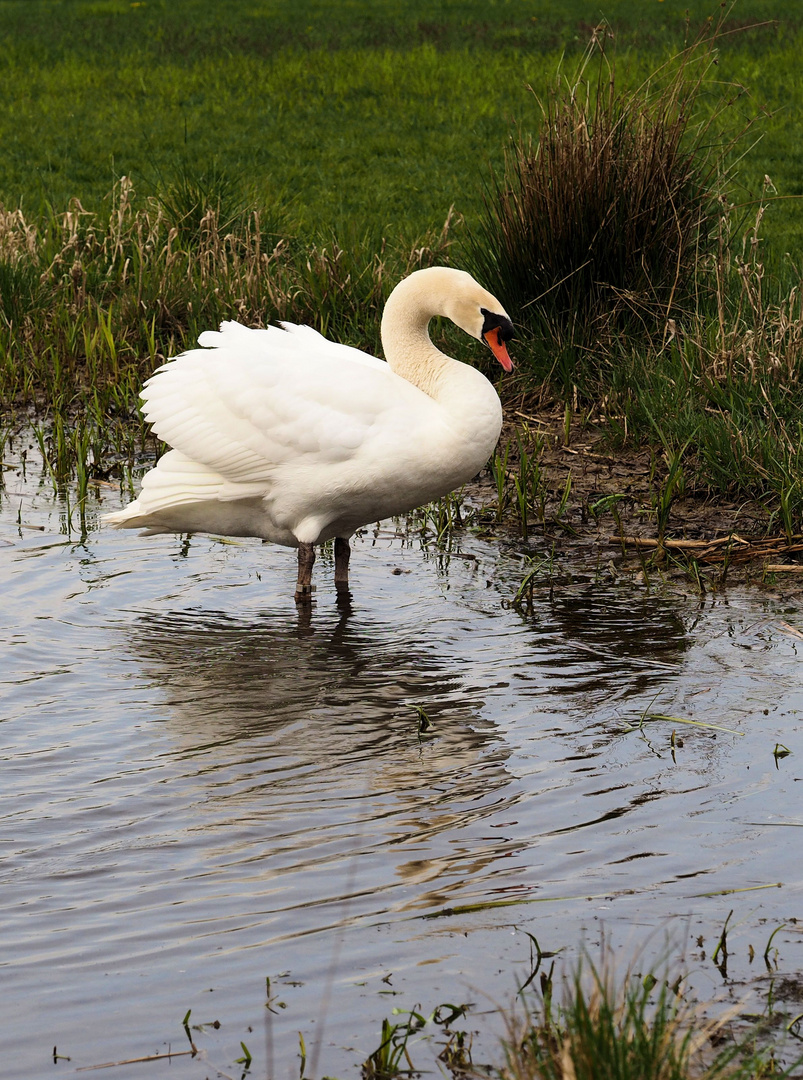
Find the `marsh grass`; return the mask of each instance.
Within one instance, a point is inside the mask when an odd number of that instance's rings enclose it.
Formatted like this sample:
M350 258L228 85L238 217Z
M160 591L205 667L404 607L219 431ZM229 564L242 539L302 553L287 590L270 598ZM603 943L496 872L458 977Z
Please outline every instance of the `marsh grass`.
M537 998L528 999L524 1017L509 1020L505 1066L500 1072L501 1080L598 1080L615 1077L619 1080L712 1080L719 1078L751 1080L767 1076L791 1075L794 1067L785 1072L776 1065L771 1050L760 1050L758 1027L738 1041L730 1029L736 1013L708 1020L683 1000L680 977L670 982L650 972L639 977L631 969L619 983L606 967L597 968L587 962L579 965L564 987L560 1002L549 978Z
M226 235L236 230L247 215L247 204L233 176L214 162L202 172L197 172L185 163L181 163L170 180L159 185L154 198L164 215L167 226L176 230L178 240L182 246L203 248L210 220L214 219L216 230L221 234Z
M503 172L492 177L483 218L469 233L466 249L475 272L512 306L533 337L525 347L526 376L565 405L564 445L568 446L577 407L604 413L603 441L619 450L651 445L657 461L651 499L659 541L671 530L672 503L686 494L717 494L756 500L766 508L767 528L792 537L803 520L803 278L794 260L788 256L782 275L767 270L772 254L761 235L765 216L777 193L769 177L749 207L733 200L730 170L739 140L752 121L739 115L728 127L725 117L747 93L742 86L719 88L712 104L711 86L725 29L716 22L635 89L619 86L615 61L608 55L610 28L598 26L576 77L555 85L541 104L540 130L532 137L520 131L509 147ZM518 462L540 461L538 449L519 438L518 453L491 461L499 515L515 512L527 537L526 496L521 479L506 490L503 478Z
M534 601L534 591L537 583L547 584L549 592L550 602L554 593L555 564L554 551L547 557L525 557L526 572L510 604L511 607L525 615L532 616L535 610Z
M66 211L32 223L19 211L0 213L0 400L6 415L38 413L55 425L73 424L92 431L89 441L98 448L104 432L112 452L120 452L118 426L133 425L138 437L146 437L137 413L141 382L168 357L195 343L198 332L231 317L255 326L278 320L307 323L337 339L377 350L380 314L387 294L400 276L443 257L449 242L449 225L406 250L355 245L347 251L334 240L304 245L276 236L272 217L266 229L262 209L229 201L226 177L190 179L186 174L160 198L137 199L131 180L124 177L115 187L107 217L90 213L75 199ZM67 458L59 451L59 469Z
M532 431L526 423L516 427L513 438L508 438L495 449L488 466L494 484L496 495L494 512L497 523L510 518L515 521L523 539L527 539L531 523L531 514L535 514L538 522L543 524L546 517L546 507L549 496L546 472L542 463L542 456L545 446L544 438L540 433Z
M128 178L115 186L107 216L89 213L75 200L65 212L31 222L20 210L0 213L0 398L10 427L34 413L47 433L49 458L61 482L77 474L83 490L89 480L125 474L127 485L136 462L151 461L160 453L137 412L141 382L169 356L194 343L199 331L231 317L256 326L283 319L309 323L329 336L377 352L381 310L390 288L406 272L451 257L452 223L411 245L377 244L367 235L345 247L334 236L308 244L277 236L256 205L223 213L230 231L221 230L222 192L188 184L169 213L165 198L138 198ZM746 234L735 222L739 210L724 198L719 201L718 241L697 271L710 279L713 304L671 323L669 339L656 347L636 348L621 341L598 349L594 382L581 394L574 384L565 402L564 444L571 440L574 422L591 408L605 415L602 436L613 448L652 443L663 462L652 487L657 526L662 536L671 531L671 504L683 491L705 491L758 499L766 506L769 528L794 536L803 520L803 387L803 291L798 283L783 295L768 279L760 230L764 211L760 205ZM531 529L561 521L573 498L570 479L556 497L550 489L544 437L523 423L491 460L497 521L513 517L524 539ZM540 397L561 399L561 382L538 382L536 369L527 362L540 347L525 339L515 346L525 387L539 388ZM445 533L464 524L454 504L430 509L430 528L442 543ZM433 328L448 350L471 349L446 327ZM179 227L191 211L195 216L191 230Z
M651 442L658 445L669 472L663 492L658 492L656 505L662 536L669 523L669 503L685 487L724 495L750 497L764 504L768 515L768 531L782 531L788 538L799 530L803 514L803 423L803 282L799 279L785 292L768 279L759 229L764 209L760 206L751 230L739 240L732 226L733 207L723 198L720 209L720 244L701 269L713 282L713 310L701 309L671 327L672 338L659 350L619 351L610 359L597 391L617 419L606 430L612 446Z

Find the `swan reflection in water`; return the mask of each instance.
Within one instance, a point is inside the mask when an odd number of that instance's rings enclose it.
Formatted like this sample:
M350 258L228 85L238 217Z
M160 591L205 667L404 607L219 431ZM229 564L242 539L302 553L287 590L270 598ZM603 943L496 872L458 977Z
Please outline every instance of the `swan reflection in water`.
M398 731L416 731L414 704L435 710L439 730L462 728L466 750L486 746L494 728L479 716L483 701L460 694L460 680L449 658L437 655L432 646L397 628L351 618L348 610L333 618L323 614L312 623L302 614L299 619L283 610L242 616L222 612L190 610L142 617L128 632L130 649L138 658L149 681L159 685L167 696L172 730L180 734L182 750L188 751L217 742L282 734L301 754L328 759L334 754L351 756L365 747L392 748ZM296 731L293 726L304 721L308 728ZM319 734L311 739L311 724Z
M445 623L446 640L436 642L422 629L423 611L402 613L394 624L364 612L354 617L347 602L338 612L302 610L297 617L284 609L239 615L193 610L143 616L128 629L129 648L168 706L167 720L179 754L235 763L239 754L262 755L264 767L272 770L277 758L307 767L352 768L368 757L381 765L388 788L416 790L442 777L453 783L463 769L505 760L511 750L485 708L485 694L494 695L494 712L519 698L555 717L557 708L575 732L608 716L617 708L631 709L682 670L680 661L689 643L681 617L662 602L590 591L544 604L537 618L524 627L473 614L469 641L458 622ZM423 706L435 724L436 737L422 744L417 733L415 705Z
M472 843L464 832L521 794L505 765L508 751L492 725L481 717L482 699L464 691L453 664L411 632L343 613L337 618L318 613L312 625L283 611L240 617L218 612L186 611L141 617L129 630L129 645L147 679L165 700L164 718L182 771L198 792L199 826L258 824L254 847L271 849L258 855L287 870L333 859L333 866L348 852L382 849L393 868L394 880L415 883L438 879L439 893L410 899L410 906L444 902L439 888L453 878L454 886L498 857L499 841ZM433 737L419 736L415 703L424 707L433 723Z

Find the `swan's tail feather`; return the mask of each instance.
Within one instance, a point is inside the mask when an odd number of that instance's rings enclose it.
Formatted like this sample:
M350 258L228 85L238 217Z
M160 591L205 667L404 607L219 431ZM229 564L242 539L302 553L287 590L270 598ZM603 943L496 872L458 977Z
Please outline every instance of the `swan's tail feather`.
M159 514L203 503L217 503L252 497L259 497L264 494L264 484L257 485L233 484L216 472L186 457L176 450L171 450L160 459L157 467L145 475L139 497L122 510L104 515L103 522L115 528L146 528L153 532L173 531L158 520Z

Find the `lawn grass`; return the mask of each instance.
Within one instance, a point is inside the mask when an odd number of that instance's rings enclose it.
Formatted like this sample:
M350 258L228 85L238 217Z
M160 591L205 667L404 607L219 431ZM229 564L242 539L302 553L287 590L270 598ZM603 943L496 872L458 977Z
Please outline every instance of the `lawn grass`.
M497 162L513 126L533 127L539 112L527 85L541 92L562 61L567 67L582 50L602 10L617 31L621 65L639 79L684 39L686 8L695 27L717 6L709 2L617 0L601 9L595 2L397 2L339 4L195 0L131 3L126 0L0 0L0 201L36 214L44 201L61 210L75 196L89 209L98 209L118 176L129 175L144 196L171 180L183 166L200 173L212 162L236 175L246 197L289 203L289 226L304 233L333 230L343 242L364 234L413 237L442 223L451 205L469 218L479 210L484 162ZM803 105L799 66L803 20L784 14L789 5L749 0L736 8L739 23L781 18L783 24L722 40L721 79L748 84L756 104L772 111L762 141L740 171L748 191L769 172L780 194L801 194L802 152L797 138ZM786 207L767 226L789 240L803 236L803 214Z

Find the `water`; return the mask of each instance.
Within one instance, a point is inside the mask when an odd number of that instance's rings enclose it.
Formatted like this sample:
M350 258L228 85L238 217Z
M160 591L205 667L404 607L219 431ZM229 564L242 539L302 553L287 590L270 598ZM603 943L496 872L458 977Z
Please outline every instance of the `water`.
M523 574L516 555L466 532L446 558L389 523L354 543L352 610L338 611L326 557L316 565L317 602L308 618L294 608L294 553L254 543L139 536L95 528L97 513L119 506L119 493L107 486L92 496L87 540L65 534L68 511L33 466L6 470L0 517L0 755L0 985L2 1058L19 1078L54 1075L53 1046L60 1071L190 1047L181 1024L188 1009L199 1056L115 1068L114 1077L240 1075L241 1040L254 1056L250 1076L298 1077L300 1030L308 1052L307 1075L357 1075L392 1010L472 1001L474 1009L456 1026L476 1031L475 1060L497 1056L495 1004L508 1004L531 969L530 933L544 950L561 950L555 971L569 970L583 946L595 957L603 936L621 963L682 955L690 996L740 998L749 985L758 1011L773 978L777 1007L799 1013L803 879L799 717L803 708L800 601L766 594L666 595L581 568L553 590L536 590L531 617L506 606ZM710 957L730 910L727 968ZM638 721L646 710L717 726ZM424 708L434 725L432 736L419 737L415 705ZM413 1050L417 1065L439 1051L436 1038ZM761 958L771 932L783 924L771 948L772 975ZM271 978L272 1009L265 1008L266 976ZM793 754L774 757L777 742Z

